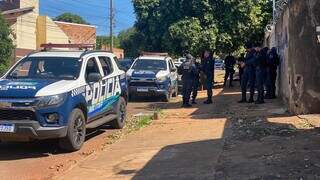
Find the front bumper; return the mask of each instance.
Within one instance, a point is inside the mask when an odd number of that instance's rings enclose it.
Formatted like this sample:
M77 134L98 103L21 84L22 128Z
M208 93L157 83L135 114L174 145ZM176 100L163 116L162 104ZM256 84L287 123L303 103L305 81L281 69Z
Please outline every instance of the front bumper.
M133 94L139 96L162 96L167 94L168 92L168 91L164 89L160 89L156 87L144 87L133 86L129 87L129 94L131 95ZM143 89L147 91L139 91L139 89Z
M67 126L53 127L43 127L38 123L40 122L29 120L21 120L17 121L0 121L0 124L10 124L14 125L14 132L10 133L6 133L0 132L0 140L9 141L26 141L35 140L52 139L65 137L67 134Z

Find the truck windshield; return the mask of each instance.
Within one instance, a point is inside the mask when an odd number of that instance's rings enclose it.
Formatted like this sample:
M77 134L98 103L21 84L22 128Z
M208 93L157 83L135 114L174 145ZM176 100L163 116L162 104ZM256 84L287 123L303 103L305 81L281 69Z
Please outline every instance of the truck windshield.
M139 59L137 60L136 60L132 68L132 69L139 70L167 70L167 65L166 61L162 60L155 60L143 59Z
M81 67L81 61L79 61L79 58L65 57L27 57L19 62L8 74L6 78L13 79L55 79L70 80L74 80L78 78Z

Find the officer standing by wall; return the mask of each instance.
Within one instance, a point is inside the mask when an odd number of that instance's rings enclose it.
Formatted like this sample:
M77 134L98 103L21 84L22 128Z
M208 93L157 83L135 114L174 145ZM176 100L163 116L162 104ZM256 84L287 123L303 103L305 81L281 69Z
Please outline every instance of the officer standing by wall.
M194 81L196 74L196 68L193 62L193 58L192 55L188 54L187 56L186 54L186 61L181 64L181 66L179 66L178 71L179 74L182 75L182 90L183 102L182 107L189 108L187 107L191 107L190 102L190 98Z
M192 93L192 104L197 104L196 101L197 95L198 93L198 89L200 85L200 78L201 64L194 59L194 63L196 68L195 78L194 79Z
M280 59L279 56L275 47L273 47L268 54L267 63L267 83L266 81L267 88L266 99L272 99L276 98L276 88L277 70L280 63Z
M246 46L246 50L247 52L244 63L241 65L244 69L241 86L242 95L242 99L237 103L243 103L247 102L246 95L248 84L250 87L250 98L248 102L253 104L254 100L255 82L255 69L254 65L255 59L255 50L253 47L252 43L247 43Z
M214 76L214 72L215 62L213 58L213 53L209 52L211 51L206 50L203 54L202 66L202 70L206 78L205 82L207 91L207 100L203 103L208 104L212 104L212 98L213 94L212 92Z
M233 81L233 76L235 72L234 67L236 63L235 57L230 54L225 58L225 72L224 85L223 85L225 88L228 78L230 79L229 82L229 87L233 87L232 83Z
M256 50L256 60L255 64L256 68L256 80L258 93L258 97L256 102L254 103L259 104L263 104L264 102L264 86L267 75L267 54L269 49L266 47L261 50L258 47Z

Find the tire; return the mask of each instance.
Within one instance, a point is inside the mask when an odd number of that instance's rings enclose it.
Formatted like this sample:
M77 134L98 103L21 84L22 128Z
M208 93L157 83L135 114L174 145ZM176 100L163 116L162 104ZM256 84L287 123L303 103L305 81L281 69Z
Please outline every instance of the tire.
M178 95L178 85L177 83L175 87L175 91L172 96L173 97L177 97Z
M86 130L86 120L83 111L77 108L71 112L68 122L67 136L59 140L59 144L60 148L71 152L80 150L83 145L85 140Z
M118 101L116 110L117 116L117 118L112 121L111 121L110 125L111 123L112 128L117 129L121 129L125 126L126 116L126 102L124 98L122 97L120 97Z

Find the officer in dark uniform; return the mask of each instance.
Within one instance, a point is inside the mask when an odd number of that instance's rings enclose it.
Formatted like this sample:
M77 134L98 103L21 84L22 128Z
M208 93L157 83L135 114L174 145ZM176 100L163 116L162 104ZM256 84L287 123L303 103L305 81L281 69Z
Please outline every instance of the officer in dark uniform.
M197 104L196 101L197 96L198 92L198 89L200 85L200 78L201 64L195 60L194 59L195 68L196 66L196 71L195 78L193 83L192 98L192 104Z
M258 97L256 103L257 104L263 104L264 102L264 86L267 75L267 54L269 49L266 47L261 50L257 50L256 60L255 64L256 70L256 80L258 93Z
M242 94L242 98L239 102L239 103L243 103L247 102L246 95L248 84L250 87L250 98L248 102L251 103L255 102L254 101L255 83L255 69L254 65L256 56L255 55L255 50L253 47L252 43L247 43L246 46L247 54L246 54L244 63L241 65L244 69L241 86Z
M182 75L182 89L183 103L182 107L187 107L185 108L191 107L190 102L190 98L194 81L196 74L196 68L193 62L193 58L192 55L188 54L187 56L186 54L186 61L181 64L181 66L179 66L178 71L179 74Z
M268 54L267 63L267 80L266 84L267 88L266 99L272 99L276 98L276 88L277 70L280 63L280 59L277 53L277 51L275 47L273 47Z
M215 61L213 58L213 53L208 52L210 51L206 51L203 53L202 70L203 72L206 77L205 85L206 85L208 99L203 103L208 104L212 104L212 97L213 95L212 90L213 86L214 74Z
M225 88L228 78L230 78L229 83L229 87L233 87L232 83L233 81L233 76L235 72L234 67L236 63L235 57L229 54L225 59L225 72L224 85L223 85Z
M241 66L241 64L245 63L244 62L244 58L245 54L243 52L238 59L238 63L237 61L239 72L239 81L241 86L243 72L244 70Z

